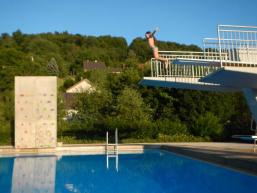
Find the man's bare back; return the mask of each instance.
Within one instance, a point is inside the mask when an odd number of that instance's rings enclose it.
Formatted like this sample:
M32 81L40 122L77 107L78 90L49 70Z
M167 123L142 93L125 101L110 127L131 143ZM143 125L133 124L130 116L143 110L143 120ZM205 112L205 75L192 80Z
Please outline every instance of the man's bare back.
M153 36L152 36L147 39L148 41L149 46L152 48L156 47L155 46L155 41Z

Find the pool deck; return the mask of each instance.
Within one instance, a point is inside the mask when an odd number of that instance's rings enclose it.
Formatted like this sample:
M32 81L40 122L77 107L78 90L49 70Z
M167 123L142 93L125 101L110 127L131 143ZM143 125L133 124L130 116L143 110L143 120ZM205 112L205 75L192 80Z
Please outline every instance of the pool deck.
M129 144L119 144L119 152L122 153L138 152L141 153L146 149L157 148L165 149L178 154L218 165L257 176L257 151L253 153L253 144L237 143L226 143L204 142L197 142L193 143L151 143ZM65 155L90 154L101 154L105 153L105 144L80 144L76 145L62 145L55 148L33 149L16 149L12 146L0 146L0 157L6 156L29 155L53 155L53 154L58 156ZM110 149L114 149L114 146L111 146Z
M243 172L257 176L257 151L253 152L253 144L235 143L215 143L179 143L165 144L161 149L166 149L178 154L196 159L203 161L208 162L235 170Z

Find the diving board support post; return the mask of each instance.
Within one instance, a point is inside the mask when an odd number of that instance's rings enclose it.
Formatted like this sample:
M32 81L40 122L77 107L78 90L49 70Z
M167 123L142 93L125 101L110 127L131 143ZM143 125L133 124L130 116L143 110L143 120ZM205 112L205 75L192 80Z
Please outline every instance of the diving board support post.
M250 130L255 132L255 135L257 135L257 126L255 122L255 129L253 129L254 123L254 117L255 116L251 115L251 126Z

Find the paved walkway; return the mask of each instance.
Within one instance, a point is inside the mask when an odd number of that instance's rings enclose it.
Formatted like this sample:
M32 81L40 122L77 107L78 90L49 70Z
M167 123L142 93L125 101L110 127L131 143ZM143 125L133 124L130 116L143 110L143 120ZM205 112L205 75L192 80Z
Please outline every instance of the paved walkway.
M166 149L178 154L209 162L237 170L255 175L257 175L257 150L253 153L253 144L233 143L174 143L166 144L161 147L164 149Z

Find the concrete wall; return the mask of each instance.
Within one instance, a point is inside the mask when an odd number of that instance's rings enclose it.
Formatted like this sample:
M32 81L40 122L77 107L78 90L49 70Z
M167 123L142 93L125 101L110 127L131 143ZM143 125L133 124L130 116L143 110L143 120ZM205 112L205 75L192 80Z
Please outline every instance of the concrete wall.
M27 77L15 77L15 148L35 148L56 147L57 139L57 78L49 76L44 77L42 76L36 77L31 76Z

